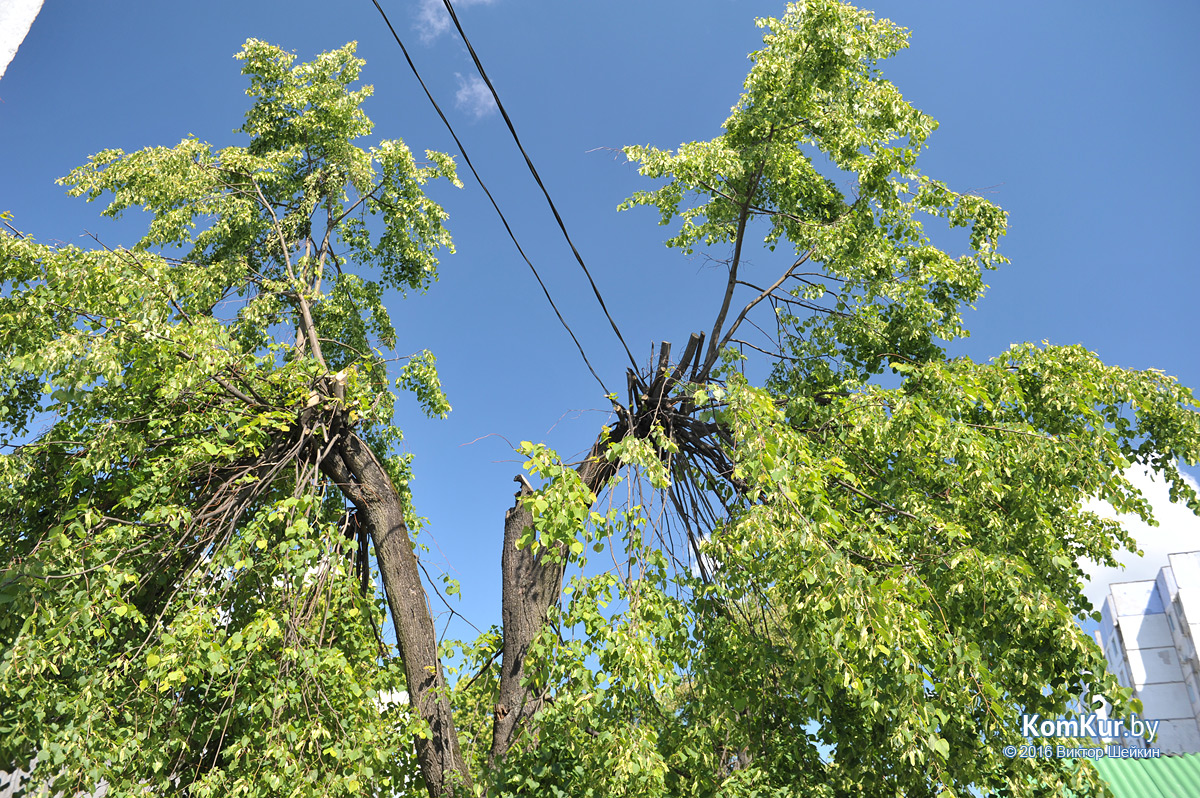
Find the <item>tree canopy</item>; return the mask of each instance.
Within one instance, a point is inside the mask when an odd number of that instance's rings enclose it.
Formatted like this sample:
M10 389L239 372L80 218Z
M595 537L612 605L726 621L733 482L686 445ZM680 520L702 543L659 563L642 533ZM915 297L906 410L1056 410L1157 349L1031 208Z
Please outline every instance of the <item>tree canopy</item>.
M453 157L428 151L420 162L399 139L359 146L370 132L353 44L298 65L284 49L249 39L238 56L250 82L245 145L217 150L190 137L174 147L102 152L61 180L72 194L106 202L105 215L144 211L147 233L131 246L48 246L13 231L0 234L0 435L0 765L37 762L36 778L73 793L107 782L110 795L803 795L1094 795L1100 782L1086 762L1004 757L1025 713L1069 714L1079 696L1132 708L1077 618L1088 613L1080 559L1109 563L1130 536L1082 506L1092 496L1148 518L1151 509L1123 474L1134 463L1156 468L1197 512L1200 504L1176 465L1200 459L1200 404L1164 373L1110 367L1082 347L1017 344L986 363L948 355L945 344L967 334L961 314L983 296L985 272L1003 265L1004 211L923 174L916 163L936 122L907 103L879 66L908 43L906 30L839 1L807 0L768 20L740 99L715 140L624 150L649 183L621 208L653 207L676 249L719 253L729 278L676 357L665 343L650 374L633 367L587 457L571 464L540 442L520 444L529 474L502 520L503 624L472 641L438 642L431 616L394 400L407 390L429 416L449 413L431 352L396 338L383 292L423 293L451 246L442 209L422 192L428 180L457 181ZM391 621L398 645L387 647L380 629ZM587 560L604 551L611 569Z

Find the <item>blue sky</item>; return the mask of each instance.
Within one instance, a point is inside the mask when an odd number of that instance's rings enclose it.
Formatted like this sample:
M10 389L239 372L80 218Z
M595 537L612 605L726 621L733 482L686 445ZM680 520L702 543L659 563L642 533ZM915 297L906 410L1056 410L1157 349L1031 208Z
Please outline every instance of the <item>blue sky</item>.
M1200 6L1179 2L962 2L880 0L863 4L913 30L911 47L883 67L913 104L941 121L923 161L924 171L960 190L977 190L1010 211L1010 233L1001 247L1013 264L989 276L992 289L967 320L975 335L954 350L983 360L1022 340L1082 343L1113 364L1164 371L1200 388L1195 305L1200 286L1193 241L1200 211L1200 155L1194 145L1200 65L1194 46ZM660 246L665 234L650 211L616 214L617 203L644 185L614 149L632 143L668 147L717 135L749 66L745 56L761 42L753 18L783 13L778 0L695 0L691 3L460 1L459 15L634 353L648 360L652 340L681 343L713 318L724 277L704 257L685 258ZM52 182L98 150L174 144L190 133L217 146L232 144L248 100L234 54L248 36L270 41L307 58L355 39L376 95L366 105L378 138L402 138L414 149L455 150L370 1L162 3L48 0L0 84L0 208L13 211L16 225L42 241L77 242L86 229L112 245L132 241L138 220L111 222ZM427 293L391 305L403 351L433 350L454 411L444 422L421 420L414 403L401 403L400 421L415 459L417 511L429 518L435 557L464 583L463 612L480 626L498 622L501 525L520 465L506 442L546 441L566 455L583 453L605 420L604 399L475 184L433 190L448 211L459 254L443 258L440 281ZM605 382L622 386L625 359L497 115L481 98L468 54L428 2L382 2ZM1170 551L1200 548L1181 528L1165 545Z

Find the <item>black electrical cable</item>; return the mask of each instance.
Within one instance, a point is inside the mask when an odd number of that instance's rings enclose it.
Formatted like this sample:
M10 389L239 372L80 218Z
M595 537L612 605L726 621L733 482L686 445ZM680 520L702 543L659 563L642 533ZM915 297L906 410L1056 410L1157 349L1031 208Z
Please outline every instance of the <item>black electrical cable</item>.
M623 337L608 310L600 292L581 255L571 239L559 212L518 136L513 123L502 103L497 92L459 21L450 0L443 0L446 9L456 29L467 48L481 77L485 82L530 172L545 198L566 241L588 280L593 292L618 339L624 348L636 372L637 363Z
M506 231L523 259L530 268L557 317L572 339L588 369L604 391L606 396L611 394L591 364L578 339L559 311L540 275L519 243L510 225L493 196L472 163L463 144L458 137L449 121L421 77L405 46L392 25L386 13L377 0L372 0L401 50L410 68L435 110L450 133L465 162L497 213Z

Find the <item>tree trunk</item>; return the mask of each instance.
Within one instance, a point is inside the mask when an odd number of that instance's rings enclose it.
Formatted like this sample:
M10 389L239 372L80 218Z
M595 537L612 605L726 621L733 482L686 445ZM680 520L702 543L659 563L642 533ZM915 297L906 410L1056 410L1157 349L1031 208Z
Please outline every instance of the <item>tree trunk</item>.
M545 562L528 547L518 548L517 543L525 528L532 526L532 515L522 502L520 497L531 492L527 483L517 476L522 483L514 505L505 515L502 556L502 607L503 653L499 695L493 721L493 740L489 755L489 766L494 765L507 751L519 725L540 708L542 696L531 697L522 684L528 646L546 622L548 610L561 594L564 563Z
M342 441L333 454L321 464L361 514L373 539L378 564L395 630L406 677L410 703L429 727L430 735L415 740L418 761L431 796L470 795L471 778L460 750L437 646L434 626L412 542L405 524L400 498L385 469L366 444L353 433L345 433Z
M533 526L533 514L522 504L521 497L531 491L522 478L516 477L523 483L513 507L506 511L502 555L502 600L503 652L499 696L493 720L493 739L488 761L490 766L504 758L523 724L541 708L543 696L532 696L524 684L525 660L529 645L546 623L549 610L560 598L566 559L552 562L534 554L530 547L519 548L517 544L525 528ZM628 427L619 423L608 440L598 439L588 456L576 470L589 490L598 494L616 468L603 458L608 445L623 436Z
M503 653L498 700L493 720L493 739L488 761L490 768L504 758L524 723L540 708L543 696L532 696L524 685L525 659L530 643L546 623L549 609L561 596L565 561L549 562L535 556L529 547L518 548L517 543L524 529L533 525L532 515L519 498L530 490L522 477L517 477L523 484L514 506L506 512L502 556L502 591ZM576 471L592 494L598 495L616 471L616 465L607 461L605 455L609 446L628 435L645 436L661 417L660 411L689 363L693 363L694 376L704 336L692 334L675 371L669 369L671 344L663 341L654 380L646 387L633 372L629 372L630 404L608 435L599 437ZM638 410L634 412L635 397Z
M411 704L430 728L429 737L416 739L417 758L432 797L470 794L472 781L459 747L437 645L432 617L398 494L385 469L370 448L350 430L343 428L333 452L322 461L322 467L357 508L371 534L404 666ZM514 506L506 512L501 562L503 579L502 588L503 655L498 698L493 720L493 738L488 760L491 767L504 758L526 721L540 709L544 696L532 696L524 683L526 655L530 644L546 623L549 610L560 598L566 558L553 562L517 545L524 530L533 525L532 515L519 499L531 489L521 477L522 486ZM670 345L664 341L654 381L646 387L630 372L631 407L634 387L644 388L637 397L638 411L624 410L610 434L600 436L576 471L593 496L600 493L617 468L604 457L609 446L627 435L645 436L660 417L660 410L687 363L699 354L702 336L693 336L675 373L668 372Z

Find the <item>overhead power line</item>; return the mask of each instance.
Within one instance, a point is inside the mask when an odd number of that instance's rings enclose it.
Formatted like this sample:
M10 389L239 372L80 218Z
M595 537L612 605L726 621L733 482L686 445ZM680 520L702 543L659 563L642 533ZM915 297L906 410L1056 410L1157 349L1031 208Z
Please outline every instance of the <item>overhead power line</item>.
M611 393L593 367L577 337L558 309L539 273L521 246L500 207L471 161L465 147L459 138L450 122L431 93L416 67L410 55L383 8L377 0L372 0L402 52L407 63L430 102L452 137L463 159L493 207L518 252L529 267L561 324L566 330L575 344L585 364L607 396Z
M450 0L443 0L446 9L457 31L467 48L478 71L488 88L516 145L521 153L530 172L544 196L567 243L588 280L594 294L611 327L624 348L631 363L636 370L637 364L619 329L610 314L600 292L581 255L572 240L561 216L531 159L522 145L513 123L468 37L463 29Z

